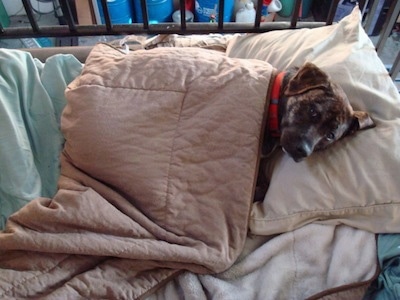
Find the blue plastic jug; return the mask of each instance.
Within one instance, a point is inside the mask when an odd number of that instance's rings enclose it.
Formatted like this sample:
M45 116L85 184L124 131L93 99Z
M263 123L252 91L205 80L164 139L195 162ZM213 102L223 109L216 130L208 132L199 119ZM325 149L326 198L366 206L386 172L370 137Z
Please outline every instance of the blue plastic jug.
M195 20L199 22L218 22L219 6L219 0L195 0ZM234 0L224 0L224 7L223 22L231 22L233 18L234 8Z
M114 24L130 24L134 22L133 15L131 0L107 0L107 5L110 16L111 22ZM97 0L101 19L102 20L102 24L105 24L104 14L100 0Z
M172 22L172 16L174 9L173 0L146 0L147 6L149 24L168 22ZM135 15L137 23L143 23L143 18L142 14L141 1L139 0L134 0Z

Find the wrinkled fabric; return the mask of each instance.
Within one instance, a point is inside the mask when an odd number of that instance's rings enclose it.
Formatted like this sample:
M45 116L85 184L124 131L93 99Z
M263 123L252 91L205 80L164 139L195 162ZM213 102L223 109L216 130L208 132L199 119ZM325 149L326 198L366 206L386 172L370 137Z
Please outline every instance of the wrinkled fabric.
M57 182L60 172L59 154L62 148L63 138L59 126L61 112L66 103L64 92L66 86L81 72L82 66L72 55L55 55L44 64L34 59L27 52L12 50L0 49L0 171L0 229L4 229L6 218L31 200L39 196L50 197L55 194Z
M10 217L5 230L0 236L0 297L62 297L78 295L93 298L136 298L142 296L167 279L184 270L205 274L225 271L234 263L243 250L248 228L248 219L254 192L265 111L270 80L275 71L269 64L257 61L230 59L216 51L187 48L183 49L163 48L126 54L109 46L100 44L91 53L80 76L69 85L66 92L67 104L61 117L61 128L66 141L61 158L61 176L58 183L59 189L53 198L37 198Z
M209 295L221 299L258 299L262 300L289 299L305 299L319 295L320 297L341 292L347 298L331 298L335 299L360 299L365 292L367 284L358 289L359 283L368 281L373 278L377 269L375 239L374 234L343 225L337 226L317 224L309 224L299 229L276 236L259 236L249 235L243 252L235 264L226 271L215 275L198 275L187 272L180 275L154 294L147 300L190 299L209 299Z
M398 299L400 298L400 234L382 234L378 236L378 258L381 271L378 277L370 287L366 295L365 299L377 299L381 300Z

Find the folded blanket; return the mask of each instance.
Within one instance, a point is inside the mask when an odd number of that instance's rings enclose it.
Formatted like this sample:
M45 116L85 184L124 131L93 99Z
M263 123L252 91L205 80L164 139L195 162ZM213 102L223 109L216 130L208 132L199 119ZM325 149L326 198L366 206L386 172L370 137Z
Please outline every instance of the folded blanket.
M254 60L231 59L215 51L186 48L144 50L126 54L105 45L98 45L89 56L82 73L69 87L66 93L68 103L62 115L62 128L66 141L61 160L61 174L58 193L52 199L38 198L10 217L5 230L0 236L0 268L5 269L0 275L0 297L47 296L51 298L75 295L92 298L136 298L151 290L158 284L186 269L198 273L212 273L225 271L236 261L244 246L258 167L258 161L269 83L275 71L269 64Z

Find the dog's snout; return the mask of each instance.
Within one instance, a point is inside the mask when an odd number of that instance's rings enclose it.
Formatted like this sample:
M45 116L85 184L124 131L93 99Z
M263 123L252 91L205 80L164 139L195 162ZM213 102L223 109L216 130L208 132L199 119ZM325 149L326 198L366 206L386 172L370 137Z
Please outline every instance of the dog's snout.
M296 152L298 157L304 157L302 158L309 156L311 153L312 152L310 146L306 143L300 143L302 144L298 144L296 148Z
M307 157L311 154L313 150L311 146L307 143L305 142L301 142L295 146L294 150L291 154L292 158L297 162L298 162Z

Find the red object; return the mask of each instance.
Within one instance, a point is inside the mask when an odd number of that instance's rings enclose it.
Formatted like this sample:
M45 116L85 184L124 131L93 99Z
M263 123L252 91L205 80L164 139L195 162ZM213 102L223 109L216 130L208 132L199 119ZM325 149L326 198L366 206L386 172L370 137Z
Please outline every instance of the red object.
M285 72L280 72L275 78L271 94L271 98L269 106L268 117L268 128L270 135L274 137L280 137L279 122L278 107L281 87Z
M194 13L194 2L195 4L194 0L185 0L185 9L190 11ZM267 0L270 1L272 0Z

